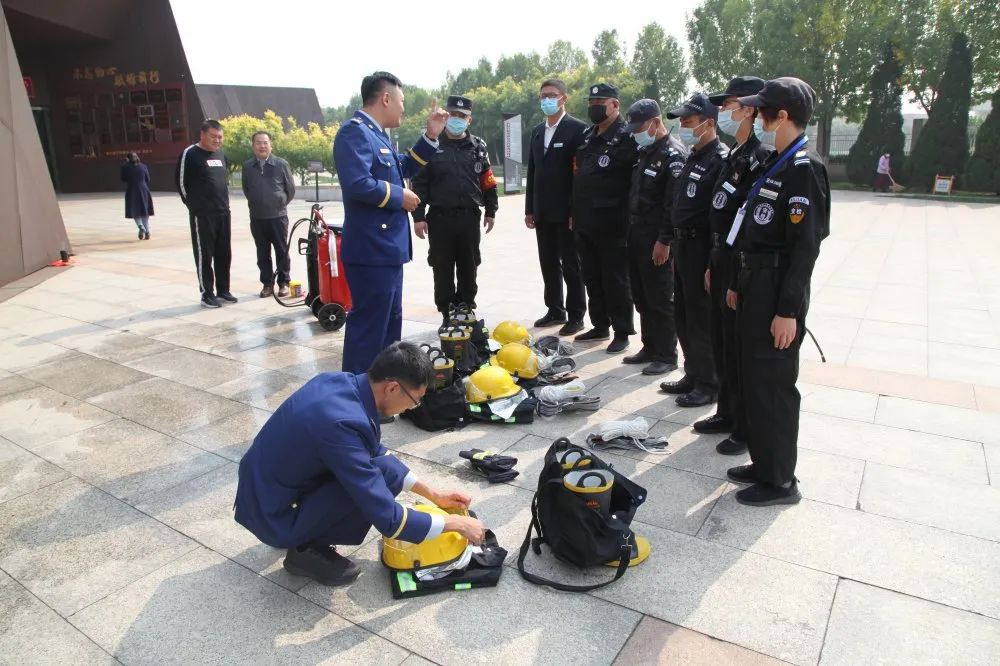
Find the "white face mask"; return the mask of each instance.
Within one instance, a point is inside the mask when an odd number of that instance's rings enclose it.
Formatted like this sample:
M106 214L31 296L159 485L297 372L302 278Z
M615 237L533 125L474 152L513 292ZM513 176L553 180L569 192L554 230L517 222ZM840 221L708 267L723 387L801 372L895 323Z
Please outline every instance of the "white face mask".
M735 137L742 124L742 120L737 120L732 117L734 109L733 109L719 111L718 120L718 126L721 131L728 135Z

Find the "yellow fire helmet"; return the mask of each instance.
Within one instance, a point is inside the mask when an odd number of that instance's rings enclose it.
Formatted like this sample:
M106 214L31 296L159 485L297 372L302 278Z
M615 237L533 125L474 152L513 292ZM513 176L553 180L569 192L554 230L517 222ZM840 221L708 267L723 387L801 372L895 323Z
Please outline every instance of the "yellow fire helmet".
M382 561L385 566L394 570L415 570L441 566L460 560L464 556L469 545L468 540L457 532L444 532L437 537L417 544L387 537L382 537ZM433 505L417 504L410 509L434 515L447 516L450 512ZM456 510L456 514L469 515L466 510Z
M490 366L479 369L473 373L465 383L466 397L467 402L474 404L481 403L508 397L516 394L520 389L506 370L500 367Z
M492 331L492 338L502 345L514 342L517 342L526 345L530 343L530 335L527 329L516 322L507 320L499 323Z
M500 367L508 371L512 376L524 379L535 379L539 374L539 363L536 355L527 345L517 342L512 342L504 345L495 355L490 358L490 365Z

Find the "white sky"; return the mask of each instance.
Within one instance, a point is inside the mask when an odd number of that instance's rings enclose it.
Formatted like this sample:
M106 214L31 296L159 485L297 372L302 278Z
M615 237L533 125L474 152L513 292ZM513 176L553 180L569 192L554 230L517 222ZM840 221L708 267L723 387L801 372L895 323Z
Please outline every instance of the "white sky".
M576 3L507 0L485 4L482 8L471 2L342 2L326 0L170 0L194 80L198 83L315 87L321 106L343 105L358 90L362 76L379 69L391 71L405 82L431 88L443 83L446 72L473 66L483 54L494 63L500 55L534 50L544 54L549 44L558 39L568 40L588 54L598 32L615 28L631 49L642 26L655 20L686 46L685 17L701 0L677 0L631 10L624 4L587 5ZM445 17L451 7L462 7L462 17L454 21Z

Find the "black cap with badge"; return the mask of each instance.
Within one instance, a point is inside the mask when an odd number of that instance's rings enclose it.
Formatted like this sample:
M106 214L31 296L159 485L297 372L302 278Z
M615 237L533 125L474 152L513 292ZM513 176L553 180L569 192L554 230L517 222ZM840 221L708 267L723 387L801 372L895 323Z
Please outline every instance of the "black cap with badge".
M762 90L757 94L739 98L739 103L751 107L764 107L787 111L791 117L803 123L807 123L812 116L815 106L815 93L809 85L800 79L792 77L782 77L766 82Z
M446 105L446 110L450 112L461 112L467 115L471 114L473 105L471 100L463 96L457 95L452 95L448 97Z
M710 102L708 96L703 93L695 93L691 98L683 103L683 105L668 112L665 116L669 119L684 118L694 115L700 115L708 119L717 120L718 116L718 107Z
M730 81L726 90L722 92L710 95L709 99L712 104L721 107L724 103L726 98L731 97L741 97L754 95L760 92L765 85L765 81L759 77L751 76L739 76L734 78Z
M593 85L589 89L589 95L588 99L592 100L597 99L619 99L619 91L617 87L611 84L605 83L598 83Z
M627 115L628 124L626 128L628 132L633 133L637 132L642 125L654 118L661 116L661 110L659 105L654 99L642 99L635 102L629 109Z

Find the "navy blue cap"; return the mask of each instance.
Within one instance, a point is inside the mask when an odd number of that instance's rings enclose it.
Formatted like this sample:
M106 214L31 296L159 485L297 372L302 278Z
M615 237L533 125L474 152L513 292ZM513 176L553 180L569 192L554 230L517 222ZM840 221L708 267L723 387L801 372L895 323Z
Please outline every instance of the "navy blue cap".
M448 97L446 105L446 110L450 112L454 111L463 112L467 114L471 114L473 105L471 100L466 97L458 95L452 95Z
M641 99L632 104L627 113L628 124L626 130L632 133L638 131L641 126L650 120L661 116L661 110L659 105L654 99Z
M782 77L766 82L762 90L757 94L740 98L738 101L745 106L756 107L766 107L786 111L806 121L811 118L815 107L816 96L812 88L805 82L800 79L792 77Z
M724 103L726 98L731 97L743 97L757 94L762 90L765 84L764 80L758 77L752 76L739 76L732 79L729 83L725 91L719 93L715 93L709 96L710 103L721 107Z
M589 88L589 95L588 99L619 99L619 91L617 87L611 84L605 83L596 83Z
M711 103L707 95L703 93L695 93L690 99L683 103L683 105L673 110L669 111L666 115L667 119L685 118L694 115L700 115L713 120L717 120L718 116L718 107Z

